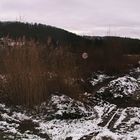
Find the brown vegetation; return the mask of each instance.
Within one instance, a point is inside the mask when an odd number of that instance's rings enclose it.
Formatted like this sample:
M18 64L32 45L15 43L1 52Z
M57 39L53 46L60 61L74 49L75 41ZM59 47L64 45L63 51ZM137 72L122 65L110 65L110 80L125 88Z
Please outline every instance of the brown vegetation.
M4 93L8 95L9 100L11 103L20 104L31 105L40 103L47 100L50 94L55 92L68 94L71 96L75 96L79 91L80 93L80 89L76 81L78 80L78 75L77 68L73 54L67 51L63 48L55 48L57 49L46 47L40 46L36 46L35 43L30 43L25 46L20 48L17 47L9 49L3 59L5 75L6 75L6 82L4 90Z
M79 52L74 52L70 47L64 46L60 47L60 46L55 47L53 44L45 46L32 42L34 41L27 42L23 46L17 47L19 46L7 48L4 49L4 55L0 55L1 59L0 64L1 72L5 77L6 81L2 87L5 95L7 95L9 102L13 104L19 104L30 105L38 104L44 101L48 100L50 95L55 93L60 94L66 94L77 99L81 93L85 92L83 84L81 79L85 79L89 78L90 74L95 71L102 70L110 74L114 73L118 73L128 70L131 60L129 57L124 57L121 49L118 44L114 45L113 43L110 45L102 46L98 48L88 48L86 52L88 55L88 59L84 59L81 57L82 51L79 47ZM136 63L137 60L132 60Z

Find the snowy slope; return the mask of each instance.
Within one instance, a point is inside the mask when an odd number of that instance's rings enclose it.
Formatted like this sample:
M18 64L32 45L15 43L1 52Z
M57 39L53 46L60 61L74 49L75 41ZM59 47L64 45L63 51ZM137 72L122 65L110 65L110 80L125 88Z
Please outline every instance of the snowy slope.
M87 93L82 96L84 96L84 103L75 100L65 95L52 95L48 104L44 103L31 109L27 109L20 106L13 107L9 107L3 104L0 104L0 139L11 139L34 140L69 140L111 140L140 140L140 106L129 106L121 107L108 101L102 99L90 93ZM91 82L93 86L98 85L106 80L110 78L110 81L97 90L96 94L101 95L110 92L115 101L118 98L132 97L135 95L139 96L139 75L138 71L134 71L127 75L117 77L113 79L108 76L98 76ZM137 76L133 75L137 72ZM138 100L140 98L135 98Z
M59 114L58 113L62 115L65 111L68 113L72 113L79 109L79 113L81 113L90 114L76 119L69 119L71 118L66 119L58 118L57 117L52 119L53 120L47 120L44 115L40 116L40 114L32 115L28 112L24 111L20 112L15 111L10 108L8 108L1 104L0 106L1 110L1 114L0 119L1 117L0 126L0 131L3 131L5 133L5 137L7 136L14 139L15 137L25 139L44 139L48 136L49 138L53 140L64 140L69 137L73 137L73 140L77 140L83 137L85 137L85 138L91 134L92 134L92 138L99 139L99 140L105 137L108 137L114 139L122 139L126 140L126 139L130 140L136 138L136 139L140 139L140 108L135 107L121 108L117 108L117 106L112 104L102 102L100 105L96 105L92 108L90 108L86 109L80 102L80 106L76 106L72 109L71 110L72 103L72 99L66 96L62 95L63 96L58 96L54 95L52 98L52 106L57 103L58 103L57 110L60 106L60 110L55 112L55 115ZM61 107L61 101L64 102L69 102L67 107L66 109L63 103ZM23 122L31 123L30 126L24 126ZM25 127L22 131L20 126ZM53 100L55 97L55 101Z

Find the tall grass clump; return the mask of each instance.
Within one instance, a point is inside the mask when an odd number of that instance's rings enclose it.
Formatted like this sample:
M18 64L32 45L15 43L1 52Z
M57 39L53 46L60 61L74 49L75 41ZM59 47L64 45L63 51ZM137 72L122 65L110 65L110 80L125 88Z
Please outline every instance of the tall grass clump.
M26 45L21 47L13 47L9 49L7 49L7 52L3 59L6 82L4 90L4 93L7 94L10 103L14 104L31 105L38 104L49 99L50 94L58 93L59 94L68 94L69 96L76 97L78 93L79 95L80 89L80 87L77 82L79 77L78 74L78 68L77 68L75 59L74 54L70 52L66 49L64 47L54 48L46 46L38 46L34 43L30 43L26 43Z
M27 105L40 102L42 99L47 97L47 93L45 83L46 85L47 79L43 63L39 56L39 50L34 46L26 46L22 48L13 48L8 51L7 54L4 59L6 80L6 86L5 91L8 95L9 99L12 103L21 104L27 104Z

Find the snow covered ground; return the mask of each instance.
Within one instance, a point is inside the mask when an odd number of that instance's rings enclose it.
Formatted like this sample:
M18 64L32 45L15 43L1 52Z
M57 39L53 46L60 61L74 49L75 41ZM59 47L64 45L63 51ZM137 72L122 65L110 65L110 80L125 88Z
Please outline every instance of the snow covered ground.
M116 105L100 99L95 98L91 93L84 94L85 98L85 102L89 103L89 99L93 104L84 104L69 97L64 95L59 96L53 94L48 104L44 103L30 110L28 110L20 106L14 107L9 107L3 104L0 104L0 139L11 139L34 140L80 140L140 140L140 107L136 106L123 107L119 107ZM125 75L112 80L105 86L103 87L104 89L108 88L112 92L114 93L114 97L123 95L128 96L132 96L139 91L139 77L134 77L132 73L131 75ZM99 76L92 82L93 86L103 81L110 77L104 75ZM101 94L98 91L97 94ZM104 90L101 91L104 92Z
M0 132L3 132L4 138L15 139L15 138L20 139L20 138L26 140L26 139L35 140L33 139L45 140L47 136L48 139L57 140L64 140L71 137L74 140L78 140L83 137L88 137L91 133L92 135L91 139L100 140L106 137L116 140L120 139L125 140L129 140L140 139L140 108L134 107L123 108L119 108L115 105L107 103L101 103L100 105L96 105L92 108L93 107L86 108L81 102L79 106L75 106L72 99L66 96L61 96L54 95L52 98L52 106L59 102L56 110L53 115L55 119L47 120L45 115L36 114L32 115L30 112L24 111L14 111L13 109L9 108L2 104L0 104L1 115L0 116ZM79 114L82 113L83 117L75 118L77 119L72 119L68 118L68 119L59 118L55 117L59 114L63 116L65 111L69 114L76 112L76 110L79 110ZM64 101L68 103L66 109L63 103ZM62 105L61 103L62 100Z
M136 91L139 91L140 89L140 84L137 79L134 78L129 76L123 76L109 82L109 83L106 87L102 87L98 92L99 93L101 93L108 89L108 92L112 93L114 98L121 97L119 98L125 97L129 97L134 95Z

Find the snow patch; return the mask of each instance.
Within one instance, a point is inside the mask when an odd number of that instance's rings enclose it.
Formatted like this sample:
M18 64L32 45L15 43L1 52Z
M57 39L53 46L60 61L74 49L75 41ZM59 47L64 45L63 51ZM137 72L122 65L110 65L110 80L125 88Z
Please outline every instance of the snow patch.
M95 73L94 75L93 73L92 80L90 82L93 86L97 85L97 84L102 82L106 79L110 78L111 77L105 74L99 74Z
M115 98L120 97L129 96L133 95L135 91L139 90L139 84L135 78L129 76L126 76L118 78L117 79L110 82L108 86L110 90L111 94L112 92Z

